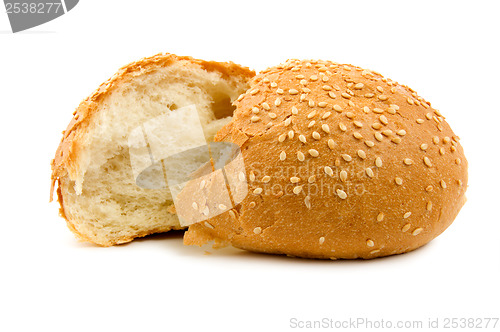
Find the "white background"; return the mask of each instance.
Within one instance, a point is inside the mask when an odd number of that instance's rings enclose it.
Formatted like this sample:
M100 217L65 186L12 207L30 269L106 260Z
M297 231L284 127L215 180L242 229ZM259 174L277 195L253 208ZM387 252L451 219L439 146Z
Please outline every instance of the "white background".
M428 318L465 318L500 317L500 228L498 206L499 167L498 135L500 115L499 22L499 1L300 1L230 2L208 1L109 1L83 0L69 13L49 23L18 34L12 34L3 7L0 16L0 79L2 208L0 235L0 331L290 331L290 318L305 320L364 318L375 320L423 320L426 327ZM463 144L470 166L468 201L453 225L432 243L413 253L369 261L319 261L253 254L233 249L214 251L206 256L203 249L183 246L181 232L155 236L117 247L103 248L77 242L57 213L57 203L49 204L50 161L73 111L82 99L124 64L162 51L212 60L230 60L260 70L290 58L321 58L368 67L413 88L443 113Z

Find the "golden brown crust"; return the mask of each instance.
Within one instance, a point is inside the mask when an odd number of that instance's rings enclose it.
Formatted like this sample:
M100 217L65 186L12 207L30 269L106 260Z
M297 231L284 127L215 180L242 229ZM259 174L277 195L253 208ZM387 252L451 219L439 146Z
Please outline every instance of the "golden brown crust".
M255 75L254 71L231 62L220 62L199 60L188 56L178 56L173 54L166 53L144 58L121 68L110 78L99 86L90 96L83 100L73 114L74 116L64 132L54 158L51 163L52 172L51 177L50 201L52 201L54 188L58 185L57 194L60 207L60 214L67 222L69 228L82 240L93 242L83 234L79 233L66 214L64 208L63 195L60 188L60 181L68 175L73 179L79 176L77 159L83 148L81 143L89 125L93 121L93 117L98 110L100 103L120 85L139 75L143 75L156 70L176 63L185 66L199 66L208 71L214 71L220 73L223 78L238 77L249 79ZM158 231L146 232L133 236L136 237L145 236ZM121 239L120 243L128 242L133 239ZM112 245L117 243L99 243L105 246Z
M217 134L216 140L240 144L245 162L250 194L233 211L208 220L211 228L201 223L190 226L184 243L201 245L209 240L230 243L234 246L253 251L313 258L372 258L407 252L422 246L443 232L453 221L464 203L467 184L467 162L458 138L438 111L411 89L385 78L378 73L353 66L324 61L313 62L290 60L283 65L271 68L255 77L248 92L236 102L237 109L231 122Z

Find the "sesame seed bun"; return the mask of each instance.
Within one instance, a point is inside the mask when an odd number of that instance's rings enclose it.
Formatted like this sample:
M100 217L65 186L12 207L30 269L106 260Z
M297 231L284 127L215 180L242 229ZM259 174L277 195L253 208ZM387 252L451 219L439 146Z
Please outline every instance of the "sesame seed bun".
M467 161L459 141L442 114L411 89L386 78L375 72L354 66L325 61L289 60L283 64L264 71L252 80L249 90L235 102L237 109L232 120L217 133L215 140L237 143L242 149L250 192L243 202L230 211L201 223L191 225L184 239L185 244L198 245L214 240L217 245L230 245L251 251L320 259L366 259L408 252L423 246L443 232L453 221L464 203L467 184Z

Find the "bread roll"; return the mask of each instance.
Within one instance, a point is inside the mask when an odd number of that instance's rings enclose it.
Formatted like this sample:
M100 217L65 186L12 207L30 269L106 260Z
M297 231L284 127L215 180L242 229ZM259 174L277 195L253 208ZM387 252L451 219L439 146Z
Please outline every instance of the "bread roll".
M217 133L215 140L239 143L244 158L250 194L234 210L189 227L183 243L200 245L212 240L219 246L230 244L249 251L322 259L366 259L409 252L426 244L444 231L453 221L464 203L467 184L467 161L459 141L442 114L411 89L370 70L328 61L310 61L291 60L262 72L253 79L247 92L238 98L234 118Z
M248 88L248 80L256 74L247 68L231 63L220 63L166 54L160 54L126 65L80 104L63 136L52 164L52 179L51 198L55 183L59 184L57 191L61 216L67 220L68 227L81 239L104 246L108 246L128 242L137 237L180 228L169 191L164 189L144 189L136 185L132 172L127 138L131 131L150 119L188 105L196 104L206 139L211 140L218 129L230 120L234 107L230 104Z

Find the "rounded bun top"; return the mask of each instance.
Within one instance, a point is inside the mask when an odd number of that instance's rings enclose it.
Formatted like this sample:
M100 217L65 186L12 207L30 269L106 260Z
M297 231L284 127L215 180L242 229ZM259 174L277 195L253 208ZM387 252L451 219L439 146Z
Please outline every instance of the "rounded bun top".
M465 201L467 182L467 163L457 137L446 122L443 115L414 91L373 71L354 66L325 61L289 60L283 64L266 70L254 78L249 90L236 101L237 109L231 122L219 131L216 140L233 142L241 146L249 183L249 196L232 211L209 220L210 227L200 224L191 226L185 238L187 244L198 244L212 240L255 251L319 258L371 258L410 251L432 240L450 225Z

